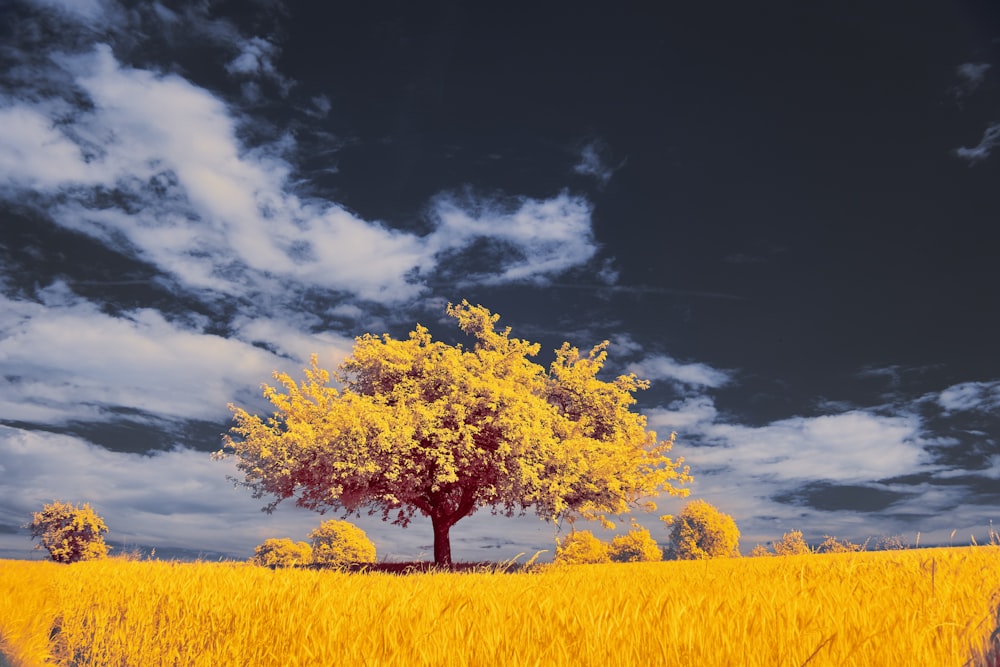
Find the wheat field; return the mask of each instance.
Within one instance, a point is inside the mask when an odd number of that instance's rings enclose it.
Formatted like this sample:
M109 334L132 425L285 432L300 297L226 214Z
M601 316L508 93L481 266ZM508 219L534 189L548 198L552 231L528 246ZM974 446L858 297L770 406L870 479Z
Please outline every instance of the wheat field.
M933 666L987 664L982 655L997 625L996 607L1000 599L1000 546L653 563L543 567L540 571L515 573L349 574L335 571L271 570L239 563L185 563L112 559L67 565L36 561L0 561L0 646L10 665L141 666L450 665L613 666L710 665L780 666L784 665Z

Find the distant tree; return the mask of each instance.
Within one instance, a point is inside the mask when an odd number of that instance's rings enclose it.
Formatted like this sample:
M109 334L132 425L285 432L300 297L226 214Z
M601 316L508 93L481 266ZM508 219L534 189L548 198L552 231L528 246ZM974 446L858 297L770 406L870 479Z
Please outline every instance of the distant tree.
M47 549L52 560L62 563L72 563L103 558L107 556L108 550L103 535L109 531L102 518L97 515L88 503L81 507L58 501L43 506L41 511L33 514L33 520L28 525L33 539L39 539L41 543L34 547Z
M326 520L308 535L311 541L313 563L338 567L353 563L374 563L376 559L376 548L362 529L346 521Z
M610 562L609 546L587 530L573 531L560 541L557 540L557 546L555 558L555 563L568 564L594 564Z
M767 547L758 543L754 546L749 555L751 557L765 557L774 555Z
M840 540L836 537L826 535L824 540L817 548L817 553L844 553L859 552L864 547L860 544L853 543L847 540Z
M446 311L475 342L473 349L433 341L427 329L418 325L405 341L370 335L360 336L336 376L343 389L329 387L330 373L320 368L315 355L302 383L280 372L274 375L285 392L265 385L264 394L277 410L266 420L231 404L236 424L219 457L235 452L243 481L256 498L275 497L264 509L270 512L285 498L311 510L342 509L345 517L366 508L405 527L417 511L432 520L435 563L451 564L450 528L484 506L503 516L523 515L530 506L546 520L580 517L607 521L606 515L622 515L641 503L648 511L656 507L647 499L661 492L685 496L688 490L675 487L691 480L686 466L667 457L674 440L659 441L642 415L632 412L636 391L649 385L631 373L609 382L596 379L606 360L606 340L584 355L566 342L548 369L531 361L540 345L510 337L510 328L495 330L498 315L464 301Z
M270 567L292 567L298 565L306 565L312 562L312 547L306 542L295 542L288 538L270 538L255 548L254 556L249 561L256 565Z
M657 562L663 560L663 550L652 537L648 529L642 528L636 528L623 535L619 535L613 538L610 545L610 559L615 562Z
M689 502L677 517L672 518L671 542L666 552L670 559L690 560L739 556L739 530L732 517L721 512L708 502L699 499Z
M804 539L801 531L795 531L785 532L781 539L773 544L773 548L776 555L783 556L810 554L812 551Z

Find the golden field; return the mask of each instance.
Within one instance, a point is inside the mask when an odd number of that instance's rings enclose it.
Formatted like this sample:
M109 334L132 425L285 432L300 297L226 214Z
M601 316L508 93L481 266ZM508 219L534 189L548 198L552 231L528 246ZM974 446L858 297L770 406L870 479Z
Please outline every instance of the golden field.
M996 626L1000 587L1000 546L649 563L544 567L540 571L515 573L349 574L335 571L273 570L236 563L183 563L110 559L66 565L36 561L0 561L0 640L10 665L218 666L381 665L704 666L895 665L940 667L967 664L985 649Z

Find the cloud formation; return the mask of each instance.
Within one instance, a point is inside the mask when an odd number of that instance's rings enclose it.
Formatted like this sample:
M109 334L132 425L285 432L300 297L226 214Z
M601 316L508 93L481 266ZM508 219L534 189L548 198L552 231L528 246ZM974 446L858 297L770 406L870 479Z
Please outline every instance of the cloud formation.
M991 442L987 433L969 434L963 425L968 414L991 415L1000 403L998 382L974 382L950 386L943 391L890 405L849 409L821 416L797 416L756 426L741 425L720 412L707 390L646 411L650 426L665 434L675 430L686 461L696 473L692 496L706 498L737 518L747 544L775 539L788 530L802 530L814 540L827 533L855 539L895 533L908 526L910 544L920 531L926 544L947 544L954 529L968 542L968 535L982 535L992 517L989 512L1000 496L995 490L998 456L985 454L973 473L973 462L955 462L954 456L968 457L969 447L961 446L960 437L971 435L982 443ZM684 501L670 501L667 508L675 512Z
M1 110L0 181L10 185L10 197L25 189L60 197L51 217L63 226L99 239L124 253L133 252L192 288L247 296L260 291L275 291L276 282L338 291L368 301L398 304L424 293L426 280L456 258L473 256L479 269L464 281L491 284L540 280L588 262L597 251L591 230L591 207L583 198L562 193L545 200L514 196L510 200L441 194L428 208L431 233L420 235L362 219L334 202L299 198L289 181L293 167L285 157L295 140L286 136L279 143L251 148L241 143L239 115L212 93L176 75L129 67L117 61L109 45L100 43L87 53L59 57L64 69L91 103L89 108L71 108L65 100L8 100Z
M603 141L595 140L583 145L579 151L578 160L573 167L574 173L594 178L602 186L607 185L614 173L624 165L624 161L616 166L609 165L606 158L607 148Z
M0 420L60 424L70 420L110 418L104 411L124 408L171 418L217 419L226 414L225 405L232 398L234 387L255 387L276 368L289 362L245 341L208 334L186 324L168 321L161 312L145 308L113 316L101 312L98 307L70 292L66 286L58 283L41 291L39 302L0 297L0 361L5 371L0 383ZM295 350L298 364L308 357L310 347L332 342L315 338Z
M990 157L993 150L997 145L1000 145L1000 122L996 122L989 125L985 131L981 140L976 146L970 147L961 147L955 150L955 155L968 161L973 165Z
M627 366L627 372L634 373L641 378L653 381L665 381L678 385L684 385L701 388L718 388L730 381L730 374L702 363L682 363L667 355L660 354L644 358Z
M987 73L993 66L989 63L976 63L971 62L961 64L956 67L956 73L961 81L952 89L954 95L958 98L966 97L976 91L983 82Z
M950 90L959 103L963 105L963 100L979 90L985 80L988 73L992 68L992 64L981 62L969 62L958 65L955 71L960 81ZM989 124L984 131L981 139L977 145L969 147L960 147L954 150L954 155L969 162L970 167L989 158L993 150L1000 142L1000 121Z
M941 392L936 401L948 412L967 411L979 411L986 412L993 411L1000 407L1000 381L992 382L968 382L952 386Z
M436 228L426 239L428 249L441 264L445 273L461 275L460 282L493 285L514 282L546 282L550 277L587 263L597 251L591 225L591 206L585 199L563 192L551 199L541 200L519 197L509 201L477 198L468 194L461 198L448 194L435 198L430 214ZM484 253L468 256L478 243L485 243L487 263L483 263ZM458 261L461 272L451 270L447 264Z

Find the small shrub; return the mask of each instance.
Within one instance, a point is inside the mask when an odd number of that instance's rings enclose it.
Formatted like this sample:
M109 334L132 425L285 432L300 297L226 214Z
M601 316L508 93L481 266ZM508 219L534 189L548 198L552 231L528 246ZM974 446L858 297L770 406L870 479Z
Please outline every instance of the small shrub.
M801 531L796 531L785 532L780 540L774 543L773 548L776 555L783 556L807 554L813 553L804 539Z
M850 553L862 551L862 545L851 542L847 540L839 540L835 537L831 536L825 536L824 540L817 549L817 553Z
M610 562L609 546L597 538L589 531L573 531L557 544L555 562L565 564L583 564L606 563Z
M882 535L876 540L875 550L881 551L894 550L902 550L907 549L908 546L904 539L901 535Z
M330 520L324 522L308 535L311 541L313 562L318 564L339 567L354 563L374 563L376 559L376 548L362 529L346 521Z
M86 503L81 507L57 501L43 506L41 511L33 514L33 521L27 525L31 531L32 539L39 539L41 543L34 547L48 549L51 559L61 563L69 563L106 558L108 551L103 535L109 531L102 518Z
M298 565L306 565L311 563L313 559L311 546L305 542L294 542L289 538L270 538L255 548L254 556L249 560L252 564L269 567L292 567Z
M758 543L753 548L750 553L750 557L768 557L774 555L767 547Z
M657 562L663 559L663 551L653 538L648 530L644 528L636 528L624 535L617 536L612 539L609 550L610 559L615 562Z
M707 502L699 499L690 502L685 506L677 517L672 519L671 543L667 552L669 559L690 560L739 556L739 530L731 516L723 513Z

